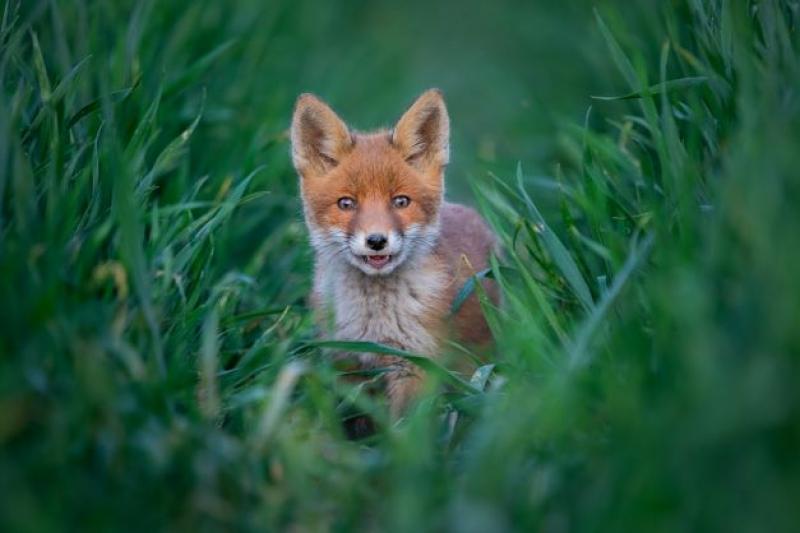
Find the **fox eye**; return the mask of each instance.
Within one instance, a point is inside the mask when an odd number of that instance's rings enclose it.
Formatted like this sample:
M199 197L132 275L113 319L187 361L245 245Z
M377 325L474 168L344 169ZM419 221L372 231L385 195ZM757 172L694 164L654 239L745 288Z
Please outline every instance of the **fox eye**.
M343 197L337 200L337 204L340 209L345 210L349 210L354 209L356 205L356 201L352 198L348 197Z
M409 205L411 201L409 197L402 195L392 198L392 203L393 207L398 208L404 208Z

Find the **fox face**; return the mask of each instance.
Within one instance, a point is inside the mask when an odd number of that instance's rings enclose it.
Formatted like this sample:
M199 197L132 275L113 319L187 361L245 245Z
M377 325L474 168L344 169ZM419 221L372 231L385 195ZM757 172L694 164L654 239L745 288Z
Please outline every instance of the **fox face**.
M291 129L293 163L298 171L306 221L311 234L311 241L321 260L342 262L369 275L387 275L409 263L417 256L430 252L435 245L439 234L439 214L443 199L443 174L449 155L449 123L446 109L439 91L425 92L406 112L393 129L364 134L351 131L332 109L312 95L302 95L297 102Z

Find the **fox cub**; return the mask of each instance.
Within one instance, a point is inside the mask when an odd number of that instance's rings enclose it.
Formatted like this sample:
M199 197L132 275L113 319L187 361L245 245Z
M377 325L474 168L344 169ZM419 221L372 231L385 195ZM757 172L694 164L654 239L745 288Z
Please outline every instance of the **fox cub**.
M475 294L470 295L454 316L449 316L452 301L470 275L487 267L487 259L496 246L495 237L477 213L468 207L444 202L444 171L449 159L449 117L440 91L431 89L418 98L392 129L365 133L353 132L325 103L309 93L298 97L291 127L292 159L299 176L305 217L315 255L315 278L311 302L320 317L330 316L336 339L372 341L435 358L441 351L442 340L451 334L462 342L481 345L492 339ZM378 367L391 369L383 375L391 413L398 417L421 388L423 375L413 364L396 357L362 354L358 360L362 368ZM496 301L496 288L487 282L486 289Z

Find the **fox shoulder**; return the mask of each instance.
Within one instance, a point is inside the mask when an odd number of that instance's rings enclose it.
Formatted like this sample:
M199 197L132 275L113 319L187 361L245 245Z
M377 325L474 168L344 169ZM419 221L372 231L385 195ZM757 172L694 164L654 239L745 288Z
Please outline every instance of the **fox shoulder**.
M481 216L474 209L458 204L444 203L441 213L440 254L451 277L447 293L448 301L452 302L467 280L472 276L488 267L490 254L498 252L497 239ZM453 325L460 339L469 343L481 345L491 341L491 334L487 325L476 294L474 292L461 306L453 319ZM484 279L481 284L493 303L499 305L499 292L494 281Z
M476 271L484 269L488 266L488 258L491 253L496 251L497 241L493 233L480 215L472 208L458 204L444 203L441 213L441 246L446 252L446 259L451 267L457 267L456 262L464 263L464 256Z

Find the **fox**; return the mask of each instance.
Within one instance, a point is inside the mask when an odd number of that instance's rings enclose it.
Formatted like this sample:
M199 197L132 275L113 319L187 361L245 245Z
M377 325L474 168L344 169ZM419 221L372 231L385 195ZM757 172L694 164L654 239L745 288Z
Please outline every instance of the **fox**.
M497 253L497 239L481 216L472 208L444 201L444 173L450 157L450 121L442 93L432 88L417 98L392 128L363 133L350 128L329 105L313 94L301 94L296 101L290 131L292 162L297 173L304 216L314 254L314 275L310 303L322 329L331 324L327 334L338 340L370 341L433 358L440 357L446 338L483 348L493 342L491 333L474 290L451 317L452 302L467 280L477 272L487 268L491 254ZM417 366L400 357L372 354L338 354L356 359L359 369L384 368L382 388L392 417L400 417L422 390L425 376ZM480 282L494 304L498 302L497 288L490 280Z

